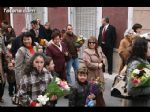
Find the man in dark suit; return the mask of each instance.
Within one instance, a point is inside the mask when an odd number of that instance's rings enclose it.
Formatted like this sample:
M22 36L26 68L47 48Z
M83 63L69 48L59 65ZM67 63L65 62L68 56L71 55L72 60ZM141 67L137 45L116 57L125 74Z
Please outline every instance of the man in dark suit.
M111 76L112 72L113 66L113 49L115 45L116 37L116 32L115 27L109 24L109 19L107 16L106 18L102 18L102 26L100 28L98 39L98 45L102 47L102 51L103 51L107 59L108 65L108 72Z
M35 42L40 43L40 39L45 39L46 35L46 33L45 28L41 25L38 24L37 20L33 20L32 22L31 20L31 25L32 29L30 29L31 34L32 32L33 38L34 43Z

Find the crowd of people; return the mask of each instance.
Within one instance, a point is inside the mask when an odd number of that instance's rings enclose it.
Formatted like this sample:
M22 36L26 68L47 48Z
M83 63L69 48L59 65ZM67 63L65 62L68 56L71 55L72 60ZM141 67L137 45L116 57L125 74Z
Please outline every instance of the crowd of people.
M1 32L1 42L0 46L1 50L0 57L1 55L1 62L0 71L1 73L0 78L1 82L0 89L1 94L0 95L0 102L3 103L4 101L3 97L5 85L7 80L9 86L8 89L10 98L16 95L20 97L22 106L30 106L30 103L37 98L38 95L43 95L47 87L48 83L52 81L53 77L58 77L62 80L66 80L71 88L72 88L70 94L65 96L70 102L74 102L75 104L69 103L69 106L85 106L85 99L88 97L97 101L96 106L106 106L103 97L103 91L99 92L99 94L95 95L90 92L90 86L87 86L87 84L90 84L90 80L94 78L100 77L101 80L104 84L104 78L102 69L102 61L105 62L105 56L102 51L98 46L98 41L95 37L91 37L88 41L88 49L85 49L85 53L89 53L92 60L85 54L83 56L85 63L88 67L81 67L79 63L78 54L80 48L75 46L75 44L77 37L73 32L73 28L71 24L68 24L64 29L60 30L56 28L52 29L50 27L50 23L46 21L45 26L41 24L39 19L31 21L31 29L23 29L20 35L16 36L14 29L9 25L7 21L3 21L1 25L2 25ZM55 106L58 99L56 95L53 95L50 99L48 106ZM73 67L75 76L75 84L73 84L73 80L71 78L71 67ZM74 94L74 88L83 90L86 86L86 90L79 93L75 90L76 94ZM95 68L94 71L90 71L91 68ZM96 74L93 77L92 73ZM83 94L80 96L77 94ZM79 99L82 101L77 101ZM86 70L86 72L83 71Z
M105 88L104 72L106 72L105 67L106 63L108 66L108 73L112 76L113 68L113 48L115 47L116 37L116 28L112 25L109 24L109 18L107 17L102 19L102 25L100 28L98 39L94 36L88 37L87 42L87 48L83 52L82 57L84 65L85 66L81 66L79 61L78 54L80 48L76 47L74 43L76 42L77 36L73 32L73 27L70 23L63 29L61 31L57 28L51 29L49 21L42 25L39 19L31 21L31 29L23 29L20 35L16 36L14 29L9 25L7 21L3 21L1 25L2 27L0 33L0 102L3 103L4 101L3 97L5 85L7 80L9 87L9 96L12 97L17 94L21 97L22 103L21 105L25 106L29 106L32 101L36 99L38 95L43 95L47 87L48 83L52 81L53 77L57 76L62 80L66 80L71 88L71 93L64 97L69 99L69 106L85 106L85 104L87 97L96 101L95 106L105 106L105 101L103 95ZM120 75L124 67L128 68L127 69L128 76L132 70L136 65L142 61L148 65L150 61L146 61L150 58L149 51L149 41L141 36L142 24L135 24L131 29L127 29L124 34L124 38L120 41L120 45L118 51L121 61L120 69L118 74ZM99 78L101 83L101 88L97 94L93 94L90 90L90 82L95 79ZM48 106L55 106L57 103L58 97L54 94L50 99ZM137 91L133 91L131 86L129 83L129 94L136 93L138 96L140 93L149 92L144 89L143 92ZM73 67L75 76L75 84L73 84L73 80L71 78L71 67Z

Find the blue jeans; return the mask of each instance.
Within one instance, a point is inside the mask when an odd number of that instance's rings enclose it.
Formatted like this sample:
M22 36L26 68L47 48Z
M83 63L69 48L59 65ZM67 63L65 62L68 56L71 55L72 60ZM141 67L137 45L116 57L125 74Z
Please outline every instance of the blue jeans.
M79 65L79 61L78 58L73 59L72 57L66 64L66 67L67 71L66 69L67 75L67 80L69 84L72 84L71 76L70 72L72 66L73 67L75 75L75 79L76 78L77 70Z

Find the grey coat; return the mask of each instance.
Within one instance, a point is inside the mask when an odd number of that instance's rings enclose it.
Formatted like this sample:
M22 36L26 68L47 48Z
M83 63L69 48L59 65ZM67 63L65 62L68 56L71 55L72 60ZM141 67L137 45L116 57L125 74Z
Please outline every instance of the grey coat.
M140 58L136 59L138 60L134 60L128 63L127 70L127 77L128 81L127 79L128 94L132 96L145 95L150 95L150 87L135 88L133 87L132 86L131 82L129 81L129 77L133 69L135 69L137 66L138 65L142 63L146 65L150 66L150 65L147 60L144 60Z
M19 85L20 81L21 77L22 79L23 73L25 66L29 60L32 56L29 51L28 49L23 46L19 48L16 54L15 61L15 70L16 84Z

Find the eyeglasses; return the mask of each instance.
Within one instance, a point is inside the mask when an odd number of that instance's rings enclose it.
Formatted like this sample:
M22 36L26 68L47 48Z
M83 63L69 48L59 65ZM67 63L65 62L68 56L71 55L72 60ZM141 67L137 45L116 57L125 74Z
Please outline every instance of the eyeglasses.
M95 42L88 42L89 44L93 44L91 43L96 44L96 42Z

